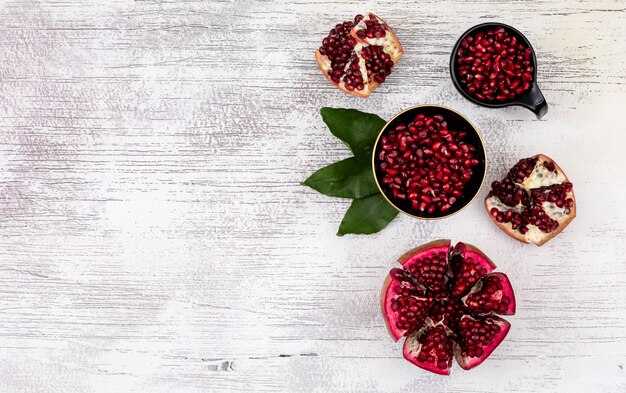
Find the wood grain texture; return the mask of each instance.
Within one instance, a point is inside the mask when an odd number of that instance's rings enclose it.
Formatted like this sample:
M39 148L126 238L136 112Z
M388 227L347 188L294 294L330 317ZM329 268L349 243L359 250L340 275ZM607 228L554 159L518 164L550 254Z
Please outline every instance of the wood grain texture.
M510 392L626 392L626 140L626 4L622 1L322 1L49 1L5 0L0 5L0 392L6 392ZM540 249L512 241L490 222L479 201L448 220L423 223L401 216L377 236L334 236L349 201L324 197L298 184L317 168L350 155L347 149L326 130L318 113L321 106L352 107L385 117L418 103L441 103L463 112L477 125L486 140L489 159L488 183L497 178L519 158L542 152L556 159L575 184L579 215L559 237ZM479 245L513 280L519 306L508 338L482 367L443 378L421 371L402 359L401 346L388 338L378 307L378 292L387 271L404 250L442 236ZM542 122L521 108L490 110L472 105L455 92L448 75L449 52L459 34L474 24L491 20L508 22L527 34L538 53L540 84L551 108ZM365 100L339 93L319 73L312 55L327 31L337 22L365 10L375 11L392 25L407 52L386 84Z

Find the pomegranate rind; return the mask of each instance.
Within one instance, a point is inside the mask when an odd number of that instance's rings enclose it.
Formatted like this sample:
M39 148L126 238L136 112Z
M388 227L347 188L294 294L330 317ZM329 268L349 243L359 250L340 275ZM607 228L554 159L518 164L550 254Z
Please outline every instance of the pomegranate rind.
M461 346L456 341L454 344L454 356L460 367L466 370L469 370L479 365L486 360L506 337L510 329L510 323L503 319L496 316L490 316L482 320L490 320L497 324L501 329L499 333L492 339L490 344L482 347L484 352L482 356L471 358L463 356ZM466 315L461 318L468 318L475 319L470 316Z
M545 244L561 232L576 216L576 200L573 188L569 194L573 201L573 205L568 215L560 220L556 220L559 224L556 230L546 234L538 241L533 243L539 247ZM512 228L512 224L503 222L501 223L496 220L490 213L489 201L490 197L486 197L484 202L485 208L492 222L506 234L514 239L527 244L532 243L526 236L517 230ZM556 171L560 172L564 177L564 182L570 182L567 176L560 166L551 158L543 154L539 154L532 157L530 157L539 159L537 166L547 161L553 163L555 166Z
M381 18L375 14L370 12L367 16L371 15L375 17L378 21L385 25L386 31L389 36L387 48L387 52L395 64L401 58L404 53L403 48L395 33L391 27ZM358 29L357 28L358 24L350 30L350 35L359 43L366 45L375 45L375 39L361 39L357 34ZM390 45L391 49L388 49Z
M385 325L389 334L394 341L398 341L404 333L393 324L393 321L390 321L391 314L390 310L391 304L391 299L386 299L392 295L389 293L391 290L391 284L393 281L392 275L388 273L383 284L383 288L380 292L380 310L383 314L383 318L385 321Z
M394 294L392 284L394 280L389 273L384 282L380 297L381 305L381 309L387 329L394 341L398 341L404 334L407 331L396 328L393 318L392 320L393 312L391 309L391 301Z
M331 78L329 74L330 66L330 62L327 61L327 57L321 54L318 49L315 54L316 59L318 66L326 78L335 86L342 91L351 95L364 98L368 97L375 87L377 87L377 83L373 81L367 84L363 90L359 91L355 89L351 91L345 88L343 82L335 83Z
M466 307L475 315L486 315L494 313L501 315L514 315L516 310L516 302L514 292L511 283L506 274L499 272L491 273L485 276L478 282L474 286L468 295L465 296L462 300ZM509 298L510 301L507 307L504 311L497 311L481 312L470 305L466 303L467 298L473 293L479 292L482 288L482 283L489 277L496 277L502 286L502 290L495 294L494 300L498 300L505 296Z
M447 369L439 369L435 364L426 362L421 362L418 360L418 356L422 348L422 344L417 341L420 335L426 333L427 327L408 336L403 345L403 354L404 358L413 364L425 370L441 375L449 375L453 357L454 355L454 349L447 363ZM454 348L454 344L452 344L453 348Z

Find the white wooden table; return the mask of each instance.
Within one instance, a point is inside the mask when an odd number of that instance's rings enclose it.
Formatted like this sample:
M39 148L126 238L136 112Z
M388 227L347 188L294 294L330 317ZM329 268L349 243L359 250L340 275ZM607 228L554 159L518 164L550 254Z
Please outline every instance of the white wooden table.
M336 1L49 1L3 0L0 7L0 392L626 392L626 73L626 4L622 1L408 1L378 2ZM324 197L298 184L317 168L349 155L348 150L328 133L318 113L322 106L351 107L388 117L419 102L444 104L465 113L479 128L486 141L490 164L487 182L496 179L519 158L542 152L554 157L575 184L579 215L562 234L542 248L516 243L490 223L480 201L448 220L424 223L401 216L377 236L334 236L349 201ZM479 245L512 279L519 303L509 336L484 365L467 373L456 367L448 378L429 374L403 360L400 347L387 336L378 307L378 291L395 258L408 248L442 236ZM459 34L474 24L492 20L508 22L526 33L538 53L540 84L551 108L542 122L525 109L488 110L469 103L454 90L448 74L449 51ZM367 9L378 13L394 27L407 52L386 84L364 101L335 90L319 73L312 54L332 25Z

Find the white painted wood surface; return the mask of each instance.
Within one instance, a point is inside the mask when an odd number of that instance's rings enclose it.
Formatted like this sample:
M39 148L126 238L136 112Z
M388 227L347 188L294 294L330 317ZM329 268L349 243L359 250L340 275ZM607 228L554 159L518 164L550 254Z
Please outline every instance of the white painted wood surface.
M0 10L0 392L626 392L626 87L626 4L622 1L337 1L1 1ZM334 236L348 201L324 197L298 184L314 170L350 154L326 129L317 113L322 106L353 107L386 117L419 102L446 104L466 114L483 132L490 161L488 183L519 159L542 151L557 160L575 184L579 215L561 235L542 248L516 243L491 225L480 201L448 220L422 223L402 216L377 236ZM395 257L410 247L441 237L478 244L512 278L519 303L509 336L485 364L468 373L456 367L448 378L428 374L403 360L400 347L387 336L378 307L378 290ZM522 108L490 110L469 104L453 89L448 72L449 51L459 34L474 24L491 20L508 22L527 34L538 52L540 84L551 108L542 122ZM319 73L312 54L334 23L368 9L376 12L394 27L407 52L386 84L364 101L336 91Z

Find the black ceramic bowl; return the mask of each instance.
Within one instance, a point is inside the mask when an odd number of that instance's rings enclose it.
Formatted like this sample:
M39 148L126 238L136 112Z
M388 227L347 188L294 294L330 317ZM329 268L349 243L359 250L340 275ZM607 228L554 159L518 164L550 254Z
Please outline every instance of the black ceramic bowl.
M486 154L483 140L474 125L461 114L449 108L437 105L428 104L411 107L395 115L383 128L377 138L374 148L372 158L373 170L378 188L389 204L401 212L415 218L428 220L446 218L459 212L472 202L481 188L486 174ZM401 123L406 124L412 121L418 113L431 116L436 115L442 115L448 123L448 128L453 130L464 131L468 134L463 140L475 147L474 158L478 160L479 164L473 168L473 175L465 185L462 194L446 213L440 212L430 213L413 210L408 201L395 199L392 194L382 189L380 180L383 176L379 166L380 162L376 156L381 143L381 137Z
M521 32L510 26L502 23L493 22L489 22L474 26L462 34L455 44L451 54L450 65L450 71L453 83L457 89L464 97L478 105L491 108L498 108L515 105L526 107L535 113L539 120L548 112L548 105L537 84L537 59L536 54L532 46L528 40ZM457 69L458 50L463 39L480 31L491 29L499 27L503 27L510 34L516 37L518 41L530 48L532 52L533 74L533 79L530 90L509 101L494 103L489 103L478 100L467 93L460 84Z

